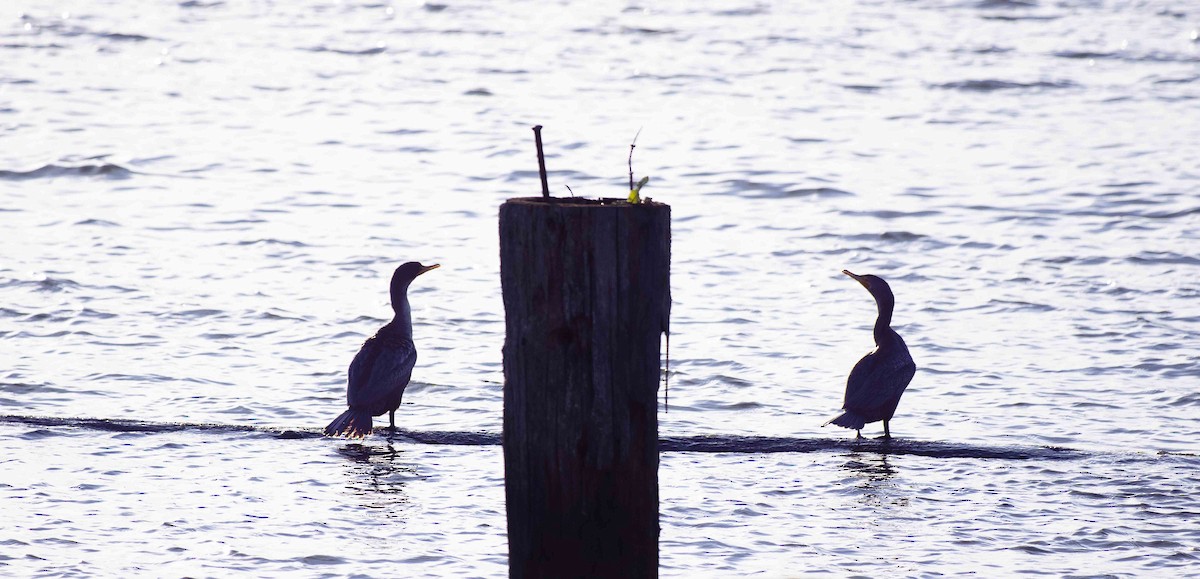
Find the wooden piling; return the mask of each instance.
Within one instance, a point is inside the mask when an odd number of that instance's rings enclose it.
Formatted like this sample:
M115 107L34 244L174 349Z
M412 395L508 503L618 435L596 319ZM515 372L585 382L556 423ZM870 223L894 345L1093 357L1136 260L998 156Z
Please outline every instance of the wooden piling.
M660 371L660 342L669 320L670 206L651 202L633 205L623 201L525 198L508 200L500 209L501 277L506 318L504 407L503 428L510 577L658 577L657 393Z

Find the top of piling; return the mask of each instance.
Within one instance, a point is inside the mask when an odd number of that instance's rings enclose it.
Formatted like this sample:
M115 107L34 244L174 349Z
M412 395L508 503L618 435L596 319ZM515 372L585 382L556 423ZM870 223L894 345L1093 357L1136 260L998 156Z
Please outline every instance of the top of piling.
M643 199L640 203L634 204L623 198L595 198L573 197L523 197L507 199L505 203L528 205L588 206L605 207L637 207L641 206L656 207L662 207L666 204L647 199Z

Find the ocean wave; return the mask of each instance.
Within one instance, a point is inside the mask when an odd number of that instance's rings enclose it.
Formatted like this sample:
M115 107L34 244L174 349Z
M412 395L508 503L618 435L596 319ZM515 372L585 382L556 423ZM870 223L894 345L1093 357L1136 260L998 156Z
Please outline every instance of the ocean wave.
M1036 8L1039 4L1034 0L980 0L974 4L974 8L983 9L1011 9Z
M1200 61L1200 58L1193 55L1166 51L1154 51L1142 53L1130 52L1105 52L1081 50L1064 50L1050 53L1054 57L1069 59L1097 60L1108 59L1139 63L1194 63Z
M111 179L128 179L135 173L129 169L113 163L89 163L77 165L65 165L52 163L28 171L12 170L0 170L0 180L15 180L13 181L40 179L49 179L61 177L103 177Z
M954 81L931 85L935 88L973 92L989 92L1009 90L1056 89L1076 88L1078 84L1067 80L1051 81L1020 82L995 79L970 79L972 80Z
M840 212L844 215L858 217L871 217L888 220L902 218L906 218L927 217L941 215L943 212L936 210L921 210L909 212L894 210L872 210L868 211L846 211Z
M47 277L40 280L24 280L10 279L6 281L0 282L0 288L11 287L29 287L39 292L57 293L77 288L81 285L76 281L64 278L57 278Z
M344 55L355 56L368 56L381 54L387 51L387 47L379 45L374 47L363 49L352 49L334 48L323 46L318 46L305 49L304 50L317 53L326 52Z
M851 192L831 187L795 187L790 184L783 184L769 183L744 179L732 179L721 182L725 187L725 193L729 194L742 195L755 198L790 198L795 197L806 198L810 197L821 198L844 197L852 197L856 195Z
M1166 252L1144 251L1136 255L1126 258L1126 261L1137 264L1152 265L1164 264L1173 265L1200 265L1200 258L1190 255L1185 255L1173 252Z

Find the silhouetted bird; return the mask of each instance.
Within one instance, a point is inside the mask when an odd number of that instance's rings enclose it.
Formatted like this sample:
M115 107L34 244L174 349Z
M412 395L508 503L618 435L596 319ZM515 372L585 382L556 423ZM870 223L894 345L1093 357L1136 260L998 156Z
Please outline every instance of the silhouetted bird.
M395 430L394 412L400 405L404 391L410 380L417 356L412 337L411 310L407 295L408 287L416 277L440 266L436 265L425 266L416 262L408 262L398 267L393 274L390 287L391 304L395 314L393 319L365 341L349 367L347 398L349 409L329 424L324 431L327 436L365 437L372 431L372 417L389 413L390 429Z
M883 420L884 438L891 438L889 424L902 395L915 373L915 365L902 338L890 326L894 305L894 296L888 284L882 279L873 275L857 275L844 269L843 273L855 279L871 293L878 305L878 315L874 328L875 350L863 357L855 366L848 377L842 414L826 422L858 431L857 437L862 439L861 430L865 424Z

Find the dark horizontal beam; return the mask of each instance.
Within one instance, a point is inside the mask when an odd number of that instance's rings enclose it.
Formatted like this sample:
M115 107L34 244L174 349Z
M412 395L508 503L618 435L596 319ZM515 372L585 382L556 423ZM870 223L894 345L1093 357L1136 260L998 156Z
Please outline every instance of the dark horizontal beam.
M185 431L212 432L256 432L276 435L281 438L315 438L323 436L323 430L318 428L290 429L274 427L265 427L250 425L238 425L207 423L157 422L135 420L68 417L55 417L12 415L0 415L0 423L16 423L34 426L63 427L115 432L165 433Z
M892 455L913 455L940 458L962 458L1020 460L1034 459L1053 460L1082 458L1086 453L1073 449L1057 447L1018 446L984 446L947 442L898 439L857 439L798 438L720 435L716 436L682 437L660 437L659 446L660 452L747 453L775 453L790 452L797 453L831 451L847 452L867 452Z
M804 438L716 435L688 437L674 436L659 438L659 452L686 452L748 454L830 452L865 452L881 454L926 456L936 458L965 458L1011 460L1062 460L1083 458L1089 453L1069 448L1037 446L988 446L936 441L906 440ZM15 423L33 426L64 427L115 432L163 433L184 431L213 432L257 432L287 439L319 438L323 435L320 428L288 428L225 424L154 422L118 419L66 418L14 415L0 415L0 423ZM393 433L377 430L377 436L391 441L435 445L495 446L501 443L500 434L484 432L422 431L399 429Z

